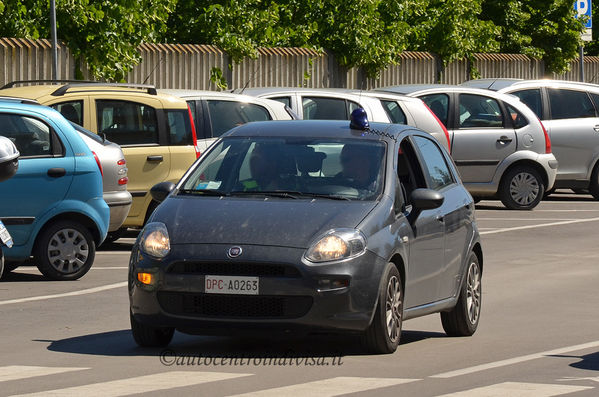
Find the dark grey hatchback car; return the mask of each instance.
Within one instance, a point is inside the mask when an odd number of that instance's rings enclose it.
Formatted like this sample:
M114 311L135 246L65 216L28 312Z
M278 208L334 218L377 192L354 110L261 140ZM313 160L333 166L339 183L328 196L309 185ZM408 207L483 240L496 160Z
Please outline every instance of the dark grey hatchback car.
M163 346L170 343L175 329L185 333L202 334L299 329L338 331L360 333L368 350L379 353L394 352L399 342L403 320L439 312L446 333L453 336L472 335L478 326L481 306L482 251L474 215L473 200L460 181L453 162L432 136L408 126L363 123L342 121L284 121L251 123L235 128L221 138L190 169L176 186L167 182L154 186L151 194L162 203L154 212L133 247L129 269L129 286L131 325L135 341L142 346Z

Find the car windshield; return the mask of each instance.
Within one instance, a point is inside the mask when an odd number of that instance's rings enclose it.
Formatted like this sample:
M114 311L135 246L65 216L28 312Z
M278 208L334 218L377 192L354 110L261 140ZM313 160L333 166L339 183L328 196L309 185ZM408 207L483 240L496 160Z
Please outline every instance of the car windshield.
M385 147L384 142L361 139L333 139L294 137L226 137L219 142L206 156L184 182L178 194L216 195L223 196L272 196L284 198L314 198L348 200L375 200L383 190L384 179Z

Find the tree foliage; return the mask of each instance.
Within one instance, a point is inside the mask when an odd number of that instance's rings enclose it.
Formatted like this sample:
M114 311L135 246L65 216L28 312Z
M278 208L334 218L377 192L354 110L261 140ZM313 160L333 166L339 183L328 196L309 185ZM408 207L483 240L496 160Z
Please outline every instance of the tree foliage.
M132 67L139 62L139 54L137 48L141 42L153 42L166 28L166 22L176 0L57 0L56 5L57 31L58 38L66 43L75 58L84 60L88 65L93 77L111 80L123 80ZM3 18L0 22L0 35L7 37L50 38L49 1L39 0L3 0L5 8Z

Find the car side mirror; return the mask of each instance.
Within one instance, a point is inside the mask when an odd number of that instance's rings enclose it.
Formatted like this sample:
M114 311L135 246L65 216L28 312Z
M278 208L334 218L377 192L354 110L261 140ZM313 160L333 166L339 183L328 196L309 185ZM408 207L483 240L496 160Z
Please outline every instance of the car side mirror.
M155 185L151 188L150 193L154 200L160 203L164 201L171 192L175 189L176 185L174 183L166 181L168 182L162 182Z
M411 217L414 221L419 216L422 211L427 210L438 208L443 204L444 200L444 196L435 190L419 188L412 191L410 198L413 210L412 209Z

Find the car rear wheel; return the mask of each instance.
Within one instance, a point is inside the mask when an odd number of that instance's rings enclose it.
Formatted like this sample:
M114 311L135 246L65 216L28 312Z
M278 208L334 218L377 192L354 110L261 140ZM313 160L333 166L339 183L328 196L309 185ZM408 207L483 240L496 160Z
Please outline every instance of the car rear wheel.
M596 164L591 175L591 179L589 185L589 189L588 189L591 195L597 200L599 200L599 163L597 164Z
M450 336L471 336L476 330L479 323L482 298L481 270L478 258L473 251L469 258L466 279L461 289L457 304L451 311L445 312L441 312L441 319L444 330Z
M404 301L402 280L398 270L393 263L388 263L383 280L383 287L379 294L378 304L375 309L375 314L371 324L366 330L363 336L363 344L370 352L383 354L392 353L396 350L400 340L402 327L403 311L403 301Z
M171 341L174 334L174 328L167 327L169 328L154 327L141 323L136 320L130 311L130 321L133 337L136 343L141 347L166 347Z
M522 166L516 166L508 171L504 176L499 188L499 197L505 207L515 210L530 210L537 206L543 197L545 191L545 187L541 175L534 168Z
M53 280L74 280L78 279L87 273L92 266L95 256L95 243L89 230L78 222L59 221L51 225L47 228L39 235L35 249L34 255L38 268L42 274Z

